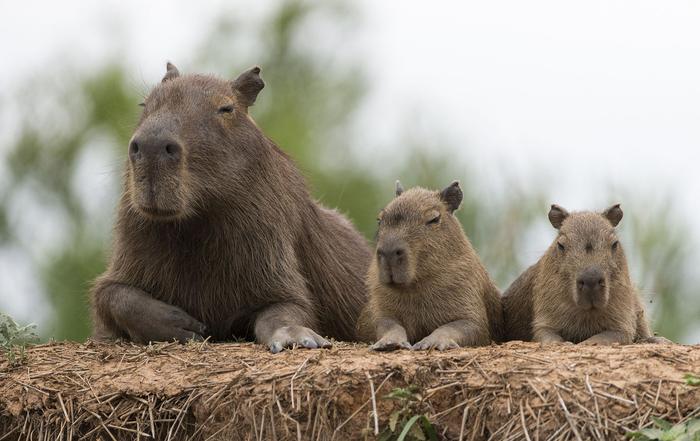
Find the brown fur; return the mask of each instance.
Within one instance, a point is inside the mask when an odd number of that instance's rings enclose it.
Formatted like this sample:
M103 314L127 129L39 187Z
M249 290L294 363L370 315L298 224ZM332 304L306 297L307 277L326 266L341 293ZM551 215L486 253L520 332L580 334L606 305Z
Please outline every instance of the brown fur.
M364 239L343 216L312 201L303 178L293 161L263 134L246 112L263 86L258 67L249 70L233 82L202 75L181 76L171 64L164 80L146 97L144 112L130 144L130 155L125 174L125 187L119 205L112 252L107 271L97 279L91 292L95 338L128 338L139 342L176 339L181 341L211 335L215 341L246 337L269 345L274 352L295 344L310 347L328 346L328 342L315 332L341 340L354 340L356 321L365 300L364 276L370 260L370 251Z
M540 260L517 278L504 294L503 303L507 339L548 343L566 341L575 343L600 344L618 343L627 344L637 341L664 342L663 338L653 337L649 328L642 305L630 278L625 254L616 236L614 228L622 218L622 211L617 204L601 213L585 212L569 213L554 204L549 216L553 226L559 230L559 234ZM584 290L582 278L592 271L599 275L600 281L588 295Z
M359 325L361 340L377 342L371 348L379 350L389 350L401 347L417 349L445 349L461 346L487 345L492 340L500 340L502 325L502 313L499 293L452 212L461 204L462 194L457 182L440 192L415 187L405 192L397 185L397 197L381 212L377 238L377 255L368 272L367 282L371 298L362 315ZM401 249L399 259L390 262L386 256L386 248Z

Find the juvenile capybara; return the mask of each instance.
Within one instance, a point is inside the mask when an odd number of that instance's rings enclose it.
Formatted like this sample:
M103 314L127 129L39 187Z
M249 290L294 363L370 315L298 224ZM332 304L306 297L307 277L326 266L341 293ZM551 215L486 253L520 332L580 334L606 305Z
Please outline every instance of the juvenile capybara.
M166 77L145 98L143 113L129 145L123 193L119 204L111 256L106 272L97 279L90 293L96 339L127 338L137 342L197 339L210 335L214 340L245 338L266 344L274 353L294 345L310 348L327 347L330 343L321 335L343 340L354 340L357 319L366 299L364 279L372 254L366 242L345 217L316 203L310 196L304 179L291 159L261 132L247 112L264 85L256 66L232 81L204 75L182 75L168 62Z
M463 196L459 183L455 181L442 191L432 191L417 187L404 191L397 181L396 196L380 213L376 244L376 254L368 272L367 281L370 298L359 322L359 334L363 341L375 343L370 347L375 350L391 350L401 348L424 350L433 348L442 350L464 346L488 345L492 340L499 342L502 328L502 310L499 293L469 241L454 213L461 204Z
M632 343L636 341L643 341L655 343L668 342L663 337L653 337L646 319L644 309L630 278L625 254L614 229L624 217L620 205L616 204L600 213L590 212L569 212L557 205L552 205L548 218L559 234L539 261L524 272L504 293L503 302L507 340L535 341L545 343L568 342L590 344Z

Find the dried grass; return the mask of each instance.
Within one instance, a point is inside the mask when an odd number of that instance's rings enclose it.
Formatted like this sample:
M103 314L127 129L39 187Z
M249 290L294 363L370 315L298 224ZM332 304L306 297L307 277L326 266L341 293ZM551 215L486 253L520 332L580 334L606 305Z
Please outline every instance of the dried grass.
M124 343L108 345L91 342L41 345L27 350L27 363L16 368L0 358L0 441L9 440L330 440L372 439L385 426L396 402L381 398L394 388L418 385L423 396L422 407L444 439L475 440L601 440L622 438L626 431L650 425L652 416L678 421L700 415L700 388L686 385L682 375L700 369L700 346L650 345L606 347L556 346L518 343L437 353L414 352L372 353L364 346L337 343L332 350L293 350L274 355L254 344L160 344L147 347Z

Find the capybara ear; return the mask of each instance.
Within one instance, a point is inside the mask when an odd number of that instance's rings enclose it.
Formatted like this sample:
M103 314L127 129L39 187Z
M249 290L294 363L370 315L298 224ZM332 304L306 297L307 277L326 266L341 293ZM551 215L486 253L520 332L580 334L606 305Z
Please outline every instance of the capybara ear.
M463 193L460 187L459 181L453 181L450 185L441 191L440 196L441 200L446 204L448 209L450 213L452 213L459 208L463 198Z
M242 73L237 79L233 81L232 86L239 98L242 105L248 107L254 104L259 93L264 87L265 83L259 75L261 71L260 67L256 66Z
M569 215L568 211L562 207L553 203L549 212L548 217L552 225L556 229L560 229L563 222Z
M172 63L168 62L167 61L166 68L166 73L162 79L161 83L163 83L169 80L179 77L180 74L178 70Z
M404 191L404 189L399 180L396 180L395 185L395 196L400 196Z
M618 225L621 220L623 216L623 212L620 207L620 204L615 204L605 210L602 215L609 220L614 227Z

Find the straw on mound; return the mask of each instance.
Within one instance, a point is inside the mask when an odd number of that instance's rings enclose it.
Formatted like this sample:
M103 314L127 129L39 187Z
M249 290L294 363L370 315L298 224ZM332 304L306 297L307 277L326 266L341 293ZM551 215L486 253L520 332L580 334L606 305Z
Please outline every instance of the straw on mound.
M118 440L126 439L317 440L341 440L372 439L377 430L383 431L399 402L383 398L395 388L416 385L421 399L413 410L427 415L443 439L479 440L484 439L620 439L627 431L650 425L652 415L678 422L700 414L700 388L686 385L682 375L700 369L700 346L654 345L591 347L568 345L542 347L538 344L512 343L490 347L426 353L409 352L372 353L363 345L336 344L331 350L290 350L273 356L260 346L249 344L161 344L144 346L87 342L49 344L29 348L25 364L12 368L7 360L0 358L0 439L59 439Z

